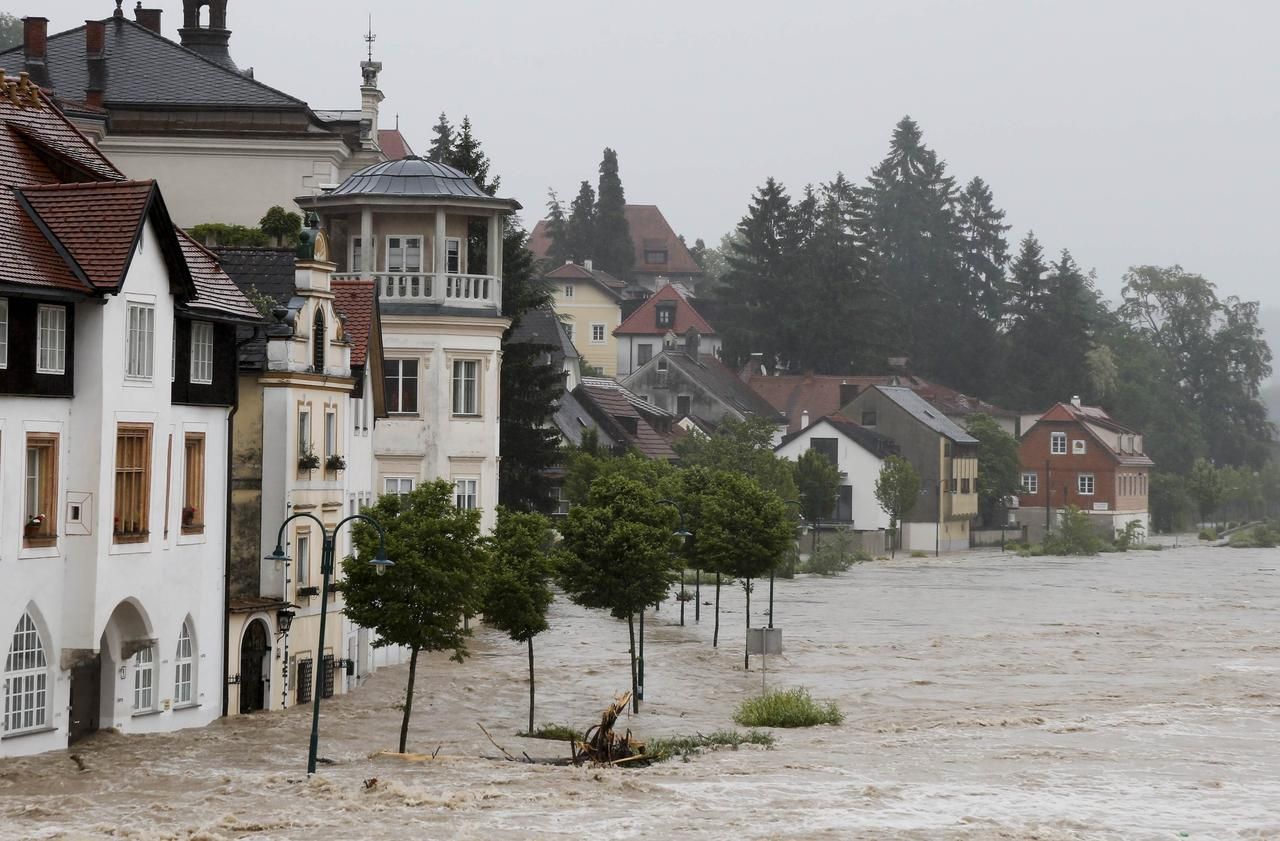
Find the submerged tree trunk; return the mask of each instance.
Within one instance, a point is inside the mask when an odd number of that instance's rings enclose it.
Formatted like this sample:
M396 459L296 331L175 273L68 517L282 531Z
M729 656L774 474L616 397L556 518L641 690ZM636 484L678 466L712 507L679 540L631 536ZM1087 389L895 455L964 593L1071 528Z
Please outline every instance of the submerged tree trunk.
M406 753L407 737L413 702L417 662L419 650L415 645L411 650L411 655L401 729L399 743L399 753Z
M533 638L531 635L527 641L528 653L529 675L529 720L527 733L532 734L534 731L535 723L535 684L534 661Z
M713 637L713 648L718 646L718 635L719 629L720 607L721 573L716 572L715 599L715 615Z
M638 684L638 680L636 656L636 640L634 618L634 614L628 614L628 625L630 640L630 659L631 673L632 707L633 712L638 713L639 709Z

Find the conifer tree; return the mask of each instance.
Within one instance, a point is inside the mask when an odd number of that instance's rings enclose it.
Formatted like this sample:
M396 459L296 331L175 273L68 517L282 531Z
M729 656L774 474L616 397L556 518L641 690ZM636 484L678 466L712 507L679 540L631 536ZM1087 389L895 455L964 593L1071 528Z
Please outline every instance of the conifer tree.
M594 218L594 259L601 269L619 278L627 278L634 264L634 248L625 214L625 196L619 173L617 154L612 148L605 148L599 168L599 179Z
M737 225L737 235L726 258L728 268L723 278L723 287L718 290L725 314L723 324L725 361L732 365L742 364L753 353L762 353L766 364L773 370L783 357L784 343L777 327L776 306L786 295L785 285L788 273L788 260L795 254L791 246L793 217L791 200L783 186L771 176L755 193L747 213Z
M585 180L581 182L579 191L571 205L570 213L566 228L566 250L568 258L580 263L588 259L594 259L596 239L595 217L596 211L596 194L589 182Z
M1001 376L998 328L1008 299L1008 285L1004 274L1008 259L1008 250L1004 235L1009 226L1004 224L1004 212L995 207L991 191L981 178L974 178L958 196L956 207L960 250L956 295L951 299L954 347L949 368L951 377L950 384L972 393L986 394Z
M430 145L427 158L432 161L444 164L452 158L454 143L454 134L453 129L445 113L441 112L438 123L433 127L434 136Z
M557 192L553 189L548 191L546 226L546 233L549 243L546 259L548 271L563 264L572 257L568 242L567 218Z
M480 140L474 135L469 116L465 116L454 139L448 155L443 162L472 176L479 187L489 195L496 195L500 185L500 178L489 179L490 164L486 154L482 151Z

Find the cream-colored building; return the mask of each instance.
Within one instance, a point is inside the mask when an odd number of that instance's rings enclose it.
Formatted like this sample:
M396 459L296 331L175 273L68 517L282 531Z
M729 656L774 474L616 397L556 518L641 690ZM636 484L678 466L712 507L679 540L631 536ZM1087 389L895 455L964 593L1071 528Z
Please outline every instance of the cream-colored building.
M487 196L467 174L444 165L412 156L363 168L330 193L297 198L299 206L315 213L333 245L337 279L368 279L376 283L382 327L383 389L389 418L379 423L374 435L375 487L379 493L405 493L421 482L446 479L453 483L458 507L482 509L482 528L493 528L498 497L499 387L502 336L511 321L502 315L502 245L505 216L520 207L515 201ZM480 248L467 235L480 231Z
M544 275L544 281L549 285L556 314L560 316L570 339L578 350L582 362L597 370L600 376L612 378L617 375L618 341L613 331L622 323L621 299L625 283L602 271L594 269L590 259L579 265L569 261Z

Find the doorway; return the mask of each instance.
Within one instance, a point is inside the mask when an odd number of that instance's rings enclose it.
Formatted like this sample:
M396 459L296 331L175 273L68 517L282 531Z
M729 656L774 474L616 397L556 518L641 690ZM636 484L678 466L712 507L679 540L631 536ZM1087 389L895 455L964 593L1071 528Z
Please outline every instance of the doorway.
M98 730L99 724L101 685L101 654L96 654L91 658L72 667L70 677L70 718L68 730L68 744L73 744L82 738Z
M266 709L267 690L267 676L265 666L270 649L268 628L265 622L258 619L251 622L245 631L242 641L240 663L240 713L250 713Z

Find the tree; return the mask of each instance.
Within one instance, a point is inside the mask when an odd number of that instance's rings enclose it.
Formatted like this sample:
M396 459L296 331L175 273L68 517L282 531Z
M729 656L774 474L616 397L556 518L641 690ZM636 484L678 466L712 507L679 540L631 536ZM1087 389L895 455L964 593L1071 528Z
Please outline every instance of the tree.
M433 127L434 136L431 142L427 156L429 160L439 163L447 163L452 157L454 145L454 134L453 129L445 113L441 112L438 123Z
M969 417L966 424L967 431L978 440L978 471L977 488L981 516L985 525L991 525L998 507L1002 505L1005 499L1020 492L1018 441L998 425L996 421L988 415L980 413Z
M707 436L690 435L677 441L674 446L683 467L699 466L712 471L738 472L749 476L782 499L794 499L798 496L793 463L776 455L773 450L772 440L774 427L769 419L756 417L742 421L724 420L714 434Z
M570 213L565 230L566 241L563 249L568 258L580 263L594 257L596 245L595 221L596 217L596 194L590 183L584 180L580 184L579 192L571 204Z
M550 271L573 258L568 244L567 219L564 209L555 190L548 190L546 225L546 232L549 242L549 246L546 256L546 271Z
M1200 525L1207 522L1217 511L1222 501L1226 489L1221 472L1210 462L1203 458L1197 460L1192 466L1188 479L1188 490L1197 507Z
M302 229L302 218L298 213L285 211L283 207L277 205L270 208L260 220L258 227L264 234L274 239L277 246L292 246L296 244Z
M485 583L482 610L486 622L504 632L514 641L527 643L529 675L529 704L528 733L534 732L535 714L534 637L548 628L546 614L555 597L549 585L554 567L547 548L551 539L550 522L540 514L516 512L500 508L494 533L487 541L491 563Z
M23 24L20 19L7 12L0 12L0 51L5 51L14 47L21 46L23 42Z
M561 570L562 587L574 602L588 608L608 610L614 618L627 620L630 642L630 657L633 712L639 709L635 632L635 614L664 599L677 575L670 556L677 514L668 506L659 504L656 489L623 475L609 475L593 481L587 503L571 508L560 529L567 554Z
M490 163L487 156L483 151L479 139L474 135L469 116L465 116L443 162L471 176L482 190L490 195L496 195L500 185L500 178L495 176L491 181L489 175Z
M998 328L1008 303L1009 289L1005 273L1009 258L1005 233L1010 227L1004 223L1004 211L997 209L990 189L981 178L973 178L957 197L956 207L960 253L959 257L958 294L951 302L954 307L952 342L955 349L951 364L955 385L976 393L986 393L997 382L1000 354Z
M795 257L792 245L792 210L790 197L782 185L771 177L755 193L746 215L740 220L726 260L727 266L719 296L725 315L723 323L725 361L731 365L743 364L753 353L762 353L770 370L774 370L783 354L784 340L777 327L785 311L779 308L787 305L786 280L789 270L788 261Z
M462 624L462 617L478 613L486 559L479 541L479 510L461 510L454 504L453 485L444 479L418 486L407 495L385 494L367 511L385 530L387 553L394 563L382 576L367 562L350 556L343 561L345 615L357 624L374 630L378 634L374 646L404 645L410 649L410 661L398 750L404 754L413 704L418 656L421 651L451 651L453 660L460 662L468 655L466 640L470 633ZM355 545L360 559L372 558L378 546L377 532L365 522L354 523Z
M874 491L875 496L884 511L890 515L894 536L892 549L896 549L900 541L900 528L902 519L914 508L920 493L920 481L918 473L908 461L898 456L892 455L886 458L876 481Z
M801 514L805 521L815 524L824 518L830 517L837 501L840 476L839 469L816 449L809 449L796 461L795 480L798 489ZM816 551L817 531L815 527L814 532L814 551Z
M595 215L594 259L600 268L618 278L628 277L634 263L634 247L625 213L625 196L619 173L617 154L612 148L605 148L599 168L599 177Z
M750 602L751 580L764 574L775 567L790 544L793 528L786 507L776 494L762 488L757 482L740 473L718 472L712 476L708 492L702 502L698 538L699 559L717 573L716 615L713 646L718 643L720 573L724 572L743 580L746 593L746 627L750 629Z

